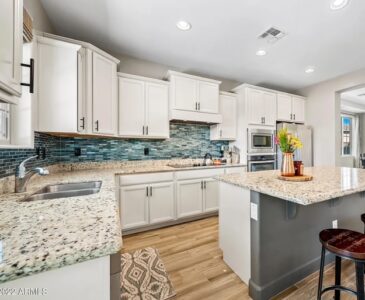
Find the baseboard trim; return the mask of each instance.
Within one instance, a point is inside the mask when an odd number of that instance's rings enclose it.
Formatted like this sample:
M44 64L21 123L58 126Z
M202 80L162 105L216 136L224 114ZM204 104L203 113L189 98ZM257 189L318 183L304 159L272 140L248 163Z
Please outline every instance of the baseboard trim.
M133 234L147 231L162 228L194 221L218 215L218 211L214 211L216 212L211 212L194 216L186 217L176 220L161 223L132 229L122 230L122 236L125 236Z

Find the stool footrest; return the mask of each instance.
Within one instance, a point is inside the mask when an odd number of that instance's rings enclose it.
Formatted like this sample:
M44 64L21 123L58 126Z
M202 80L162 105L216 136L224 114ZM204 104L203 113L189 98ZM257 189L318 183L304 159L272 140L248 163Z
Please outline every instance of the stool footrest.
M339 285L332 285L327 287L321 291L321 295L322 295L327 292L332 290L336 290L343 291L354 294L355 295L357 295L357 292L349 288Z

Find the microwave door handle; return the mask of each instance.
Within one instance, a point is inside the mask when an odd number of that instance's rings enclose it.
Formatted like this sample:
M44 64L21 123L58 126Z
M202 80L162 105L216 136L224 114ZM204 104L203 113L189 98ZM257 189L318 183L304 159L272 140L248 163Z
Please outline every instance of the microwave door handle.
M254 164L252 163L256 164L260 164L271 163L275 163L275 160L268 160L264 161L249 161L250 164Z

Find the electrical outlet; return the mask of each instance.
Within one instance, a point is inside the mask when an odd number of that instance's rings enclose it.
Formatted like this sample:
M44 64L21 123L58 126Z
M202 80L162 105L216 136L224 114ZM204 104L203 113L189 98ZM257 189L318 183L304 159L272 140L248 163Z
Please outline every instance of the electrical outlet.
M338 220L333 220L332 223L332 227L333 229L337 229L338 227Z
M145 156L149 155L149 148L145 147L147 148L144 148L144 155L147 155Z
M81 156L81 148L77 147L74 149L74 152L75 156Z
M258 207L256 203L250 203L250 211L251 219L256 220L257 222L258 218Z

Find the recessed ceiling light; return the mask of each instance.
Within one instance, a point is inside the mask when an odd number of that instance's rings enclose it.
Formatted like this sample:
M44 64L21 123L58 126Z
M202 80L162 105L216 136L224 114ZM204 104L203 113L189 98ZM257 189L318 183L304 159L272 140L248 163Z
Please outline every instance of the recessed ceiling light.
M307 74L312 73L316 70L315 69L313 66L308 66L305 70L305 73L309 73Z
M348 6L349 0L331 0L331 3L330 8L333 10L338 10L344 8L347 4Z
M178 21L176 24L177 28L181 30L186 31L191 29L191 24L189 22L182 20Z
M261 49L259 49L256 53L257 56L263 56L267 54L265 50Z

